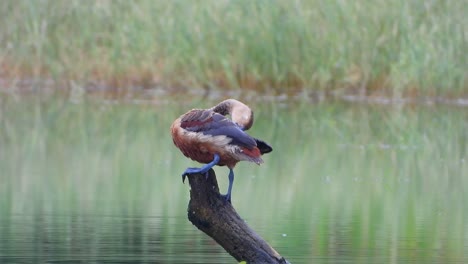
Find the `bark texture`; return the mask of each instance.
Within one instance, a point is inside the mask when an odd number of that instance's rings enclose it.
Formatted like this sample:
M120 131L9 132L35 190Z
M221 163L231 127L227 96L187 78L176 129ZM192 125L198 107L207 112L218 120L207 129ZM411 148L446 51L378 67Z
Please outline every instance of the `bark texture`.
M208 178L200 174L189 175L188 178L191 188L190 195L190 201L188 207L188 219L199 229L211 237L238 261L245 261L248 263L289 263L263 239L249 227L246 223L237 213L230 203L225 200L220 194L215 172L210 169Z

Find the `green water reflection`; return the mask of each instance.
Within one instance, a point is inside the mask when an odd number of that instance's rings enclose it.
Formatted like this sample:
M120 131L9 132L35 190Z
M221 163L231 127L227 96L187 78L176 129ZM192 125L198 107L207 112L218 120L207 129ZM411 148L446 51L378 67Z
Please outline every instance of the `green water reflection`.
M359 106L334 104L282 103L252 103L257 119L249 133L270 143L275 150L265 157L265 164L240 163L236 168L236 177L233 190L233 203L240 215L284 256L293 263L468 263L468 156L468 115L466 109L441 107ZM74 262L143 263L235 263L234 259L188 222L186 215L189 187L182 184L180 174L188 166L197 165L187 159L173 146L168 129L174 119L192 107L207 107L215 102L205 101L168 101L151 105L118 104L85 102L76 104L65 100L20 99L4 96L0 101L0 263ZM227 168L217 167L216 172L223 192L227 187Z

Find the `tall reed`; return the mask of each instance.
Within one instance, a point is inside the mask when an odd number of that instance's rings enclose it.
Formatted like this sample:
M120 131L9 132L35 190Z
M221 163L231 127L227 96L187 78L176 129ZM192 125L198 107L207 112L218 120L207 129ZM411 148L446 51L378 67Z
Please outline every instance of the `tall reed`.
M22 0L18 1L1 1L0 6L0 59L3 75L21 78L35 76L80 81L98 81L117 86L162 84L175 86L266 90L280 92L303 90L309 91L358 92L368 94L384 91L395 96L406 94L443 95L462 95L467 93L466 66L467 57L466 14L468 10L463 1L454 0L440 1L387 1L383 0L331 1L318 0L232 1L132 1L41 1Z

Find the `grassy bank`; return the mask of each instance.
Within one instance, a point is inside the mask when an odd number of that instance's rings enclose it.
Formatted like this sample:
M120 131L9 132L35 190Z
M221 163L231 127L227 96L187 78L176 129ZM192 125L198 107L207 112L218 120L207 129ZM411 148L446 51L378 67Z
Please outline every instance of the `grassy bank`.
M170 87L219 87L237 89L252 89L285 92L305 89L309 91L330 91L340 93L359 92L367 94L382 92L395 96L414 95L460 96L468 93L466 74L467 47L466 30L468 9L462 1L455 0L441 1L387 1L383 0L333 1L247 1L199 1L195 3L182 1L17 1L8 0L0 2L0 51L1 75L5 78L41 77L85 83L90 81L103 83L111 87L127 87L137 85L150 87L160 84Z

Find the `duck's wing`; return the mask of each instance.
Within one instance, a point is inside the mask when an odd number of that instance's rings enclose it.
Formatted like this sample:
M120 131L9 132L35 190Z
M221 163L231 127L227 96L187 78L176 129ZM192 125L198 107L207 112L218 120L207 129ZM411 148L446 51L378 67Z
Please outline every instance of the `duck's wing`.
M237 145L241 147L245 147L250 149L257 146L256 140L246 133L236 124L229 119L222 115L209 110L192 110L186 114L181 120L181 127L186 130L191 132L202 133L205 135L218 136L222 135L231 139L230 144Z

